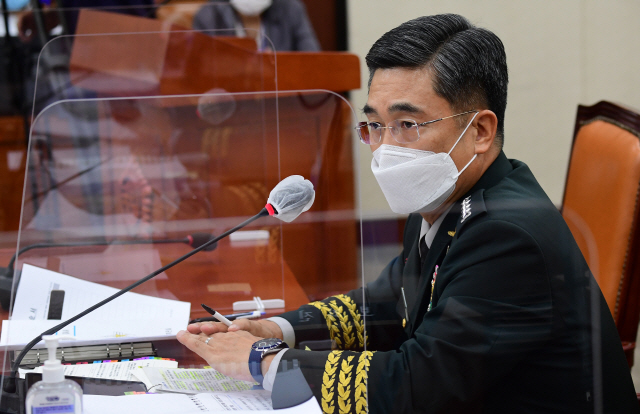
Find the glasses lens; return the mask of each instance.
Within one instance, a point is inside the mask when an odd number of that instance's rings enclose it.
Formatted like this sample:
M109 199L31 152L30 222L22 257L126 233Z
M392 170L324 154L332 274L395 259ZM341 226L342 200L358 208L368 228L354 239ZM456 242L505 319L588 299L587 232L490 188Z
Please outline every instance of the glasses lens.
M359 122L357 127L355 128L358 132L359 137L362 143L369 145L370 145L370 133L367 122Z
M395 140L400 143L408 143L417 141L419 139L418 128L417 123L412 120L395 120L390 124L390 128Z

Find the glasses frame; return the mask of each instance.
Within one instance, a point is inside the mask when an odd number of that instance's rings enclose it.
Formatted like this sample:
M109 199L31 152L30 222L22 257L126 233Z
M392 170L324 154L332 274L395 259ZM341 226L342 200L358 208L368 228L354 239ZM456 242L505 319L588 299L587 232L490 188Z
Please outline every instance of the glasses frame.
M375 130L380 130L378 142L371 142L371 136L369 129L372 122L359 122L355 129L357 130L360 141L366 145L375 145L381 142L382 134L382 129L389 129L395 141L401 144L416 142L420 139L419 127L425 126L436 122L455 117L471 113L477 113L480 111L475 109L471 110L449 116L436 119L420 123L410 119L397 119L391 122L393 123L401 121L408 122L413 122L414 126L410 128L416 127L417 139L411 141L405 140L401 141L397 138L402 137L402 131L394 132L395 126L389 126L379 127ZM367 133L369 140L364 138L362 128L366 126L367 128Z

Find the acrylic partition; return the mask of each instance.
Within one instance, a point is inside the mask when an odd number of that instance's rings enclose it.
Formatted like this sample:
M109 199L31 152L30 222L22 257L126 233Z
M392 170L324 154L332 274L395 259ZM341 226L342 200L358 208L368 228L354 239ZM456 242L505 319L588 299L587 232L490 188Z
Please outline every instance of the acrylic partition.
M197 32L191 29L194 16L198 13L209 14L208 9L231 8L228 3L187 3L140 6L100 7L98 1L91 9L49 7L36 1L38 7L30 6L7 14L10 37L0 37L0 61L7 69L0 72L0 184L5 194L0 211L0 249L14 247L16 240L20 214L20 202L26 159L26 149L31 123L36 115L48 105L59 100L80 99L113 96L150 96L162 94L204 93L216 88L226 89L221 84L246 74L246 70L230 74L224 70L237 69L241 63L253 59L246 67L251 69L252 86L244 85L234 91L276 90L273 80L264 85L259 81L264 64L256 61L259 54L255 39L258 33L247 29L241 38L235 30L213 30L203 27ZM262 49L270 49L271 41L262 35ZM224 54L226 58L212 61L214 53L217 57ZM276 63L260 57L271 67ZM131 36L136 33L141 34L134 42ZM95 36L117 33L121 36Z
M237 37L235 32L226 30L198 32L179 26L186 14L218 5L212 2L199 8L188 4L162 9L154 7L132 8L52 9L24 11L11 21L22 19L22 27L34 31L28 39L21 39L36 50L30 55L33 61L24 69L23 108L12 124L0 123L3 129L0 158L0 184L4 194L0 215L0 261L4 267L9 261L17 242L23 188L27 157L27 137L35 119L46 107L60 101L102 99L110 97L152 96L276 90L275 53L260 53L249 29L244 37ZM99 132L91 123L74 120L94 116L95 104L82 107L83 114L61 114L73 130L67 133L80 145L97 139ZM9 269L0 266L0 302L4 311L8 311ZM120 119L137 116L125 106L114 103L112 107L113 118ZM215 122L218 114L206 112L206 96L201 118ZM58 27L43 34L44 22L57 21ZM163 20L148 17L163 15ZM84 150L95 151L91 145Z
M277 90L277 53L257 50L254 39L177 30L99 34L101 25L115 27L107 11L80 11L77 30L84 28L86 34L52 39L40 55L29 144L17 248L5 257L12 282L10 320L0 336L6 375L19 349L38 334L173 261L214 236L218 236L263 210L273 186L289 175L301 175L312 182L316 192L314 206L290 224L269 216L257 219L243 229L152 278L132 291L60 330L81 339L64 345L83 346L106 345L107 360L139 350L131 343L152 343L151 354L176 359L180 367L203 368L207 362L178 343L174 335L192 319L210 316L200 305L205 304L226 315L264 305L265 316L276 315L316 300L361 287L358 241L360 224L355 207L352 145L353 109L342 96L325 90ZM335 340L326 347L340 347Z
M146 96L202 93L218 88L228 92L276 90L275 79L275 52L268 59L257 46L255 38L260 37L261 44L271 45L270 39L254 30L246 29L244 37L238 37L235 30L209 30L201 31L189 30L166 21L124 14L107 9L82 9L74 12L75 34L59 36L49 41L40 52L36 72L33 105L33 116L37 115L46 106L59 100L85 99L110 96ZM215 7L214 3L203 8ZM273 52L273 46L265 48ZM206 85L211 89L201 90Z
M236 313L233 303L244 302L247 310L256 310L255 297L259 297L266 306L267 317L297 308L313 300L362 286L358 273L357 233L360 225L353 207L353 184L339 179L341 147L350 147L350 133L343 123L354 114L348 103L338 95L324 91L290 91L279 93L267 92L99 99L60 101L49 106L36 117L32 130L17 259L14 264L14 301L11 320L0 337L6 350L18 349L42 332L145 276L191 251L192 247L222 233L262 211L274 186L284 177L299 174L312 182L316 192L314 206L290 224L271 217L260 218L218 243L214 250L207 249L164 271L133 290L137 295L124 296L60 330L80 338L68 345L109 343L111 349L128 349L130 342L152 341L159 357L172 357L185 367L202 367L208 363L173 342L177 330L185 328L189 319L209 316L200 305L204 303L224 314ZM16 353L8 352L5 369ZM206 120L201 114L217 114Z

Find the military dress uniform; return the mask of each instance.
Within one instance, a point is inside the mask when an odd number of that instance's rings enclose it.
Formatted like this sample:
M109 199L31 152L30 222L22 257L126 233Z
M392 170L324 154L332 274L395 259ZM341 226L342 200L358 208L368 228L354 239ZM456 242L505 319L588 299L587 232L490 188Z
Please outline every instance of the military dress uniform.
M398 413L483 412L536 413L639 412L638 403L616 328L600 291L565 222L524 163L508 159L502 152L473 188L456 202L442 222L424 260L420 260L418 241L422 219L417 213L409 216L404 232L402 253L387 266L378 279L363 288L308 304L281 316L293 325L297 344L312 340L332 340L336 349L328 351L287 350L282 360L296 361L325 413Z

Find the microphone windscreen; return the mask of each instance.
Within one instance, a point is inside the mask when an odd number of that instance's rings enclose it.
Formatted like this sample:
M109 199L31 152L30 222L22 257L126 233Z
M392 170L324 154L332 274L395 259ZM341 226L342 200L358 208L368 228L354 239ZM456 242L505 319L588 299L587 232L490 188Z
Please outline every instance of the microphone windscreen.
M231 117L236 112L236 101L233 95L229 93L225 90L220 88L214 88L198 98L197 111L198 117L207 122L214 125L219 125Z
M215 237L211 234L205 233L195 233L187 237L189 241L188 244L195 249L198 248L206 243ZM217 246L217 242L209 246L204 249L204 251L211 251L215 250Z
M302 213L310 209L315 199L315 193L313 185L311 182L298 175L294 175L286 178L276 185L271 192L268 199L268 203L272 205L278 213L273 216L290 223Z

